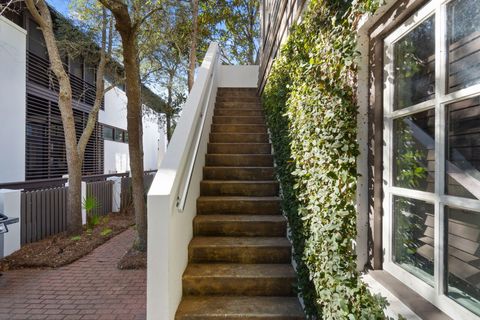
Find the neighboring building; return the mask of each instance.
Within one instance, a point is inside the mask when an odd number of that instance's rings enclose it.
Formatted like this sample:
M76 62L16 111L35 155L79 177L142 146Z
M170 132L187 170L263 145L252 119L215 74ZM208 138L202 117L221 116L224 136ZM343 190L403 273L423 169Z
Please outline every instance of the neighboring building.
M0 161L0 183L5 182L57 178L67 173L67 168L63 128L57 103L58 99L58 84L49 67L49 62L41 32L26 9L17 13L8 12L7 17L0 17L0 147L2 154ZM128 142L126 110L126 96L124 90L119 86L106 93L98 117L97 123L86 148L83 169L83 175L125 172L129 170ZM72 86L74 116L78 135L80 134L86 122L95 98L95 66L89 65L81 59L65 58ZM166 146L166 140L160 114L149 112L150 116L144 116L144 139L145 170L157 170L159 157L163 156Z
M359 113L358 139L361 151L358 161L358 169L362 176L358 181L359 240L357 246L359 269L373 269L367 276L388 289L395 298L425 319L446 319L438 309L454 319L479 319L480 311L480 141L480 2L476 0L427 1L423 0L389 0L372 16L365 16L358 30L358 48L361 54L358 88ZM263 0L262 5L262 40L259 86L262 91L280 46L288 33L288 29L300 16L306 1L284 0ZM426 173L413 184L405 186L398 177L401 169L398 159L407 145L422 164L419 170ZM420 68L408 68L413 59L422 63ZM400 234L401 227L410 226L410 234ZM417 250L408 250L413 244Z

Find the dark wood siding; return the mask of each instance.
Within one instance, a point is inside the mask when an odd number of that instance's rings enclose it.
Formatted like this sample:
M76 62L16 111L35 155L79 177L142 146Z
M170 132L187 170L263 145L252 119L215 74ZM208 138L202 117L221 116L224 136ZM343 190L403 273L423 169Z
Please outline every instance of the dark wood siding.
M65 150L65 144L62 121L58 105L55 99L48 99L44 97L39 97L31 94L27 94L26 119L26 180L57 178L67 173L67 166ZM103 154L104 146L101 127L98 122L87 145L82 171L84 175L103 174ZM78 139L86 124L88 114L78 110L74 110L75 123Z
M259 90L262 91L275 58L276 57L281 44L286 38L290 28L300 17L304 7L308 1L304 0L263 0L261 10L261 26L262 30L261 35L260 61L259 84Z

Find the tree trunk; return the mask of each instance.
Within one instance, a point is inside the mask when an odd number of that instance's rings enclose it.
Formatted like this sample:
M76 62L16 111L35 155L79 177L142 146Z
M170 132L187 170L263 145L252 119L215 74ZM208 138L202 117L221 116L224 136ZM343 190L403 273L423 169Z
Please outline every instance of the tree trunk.
M138 49L136 39L134 33L129 33L121 32L124 62L126 76L126 94L128 99L127 106L127 128L129 136L129 144L130 166L132 178L132 193L138 237L136 244L137 249L141 251L146 251L147 247L147 217L144 194L144 175L143 152L142 121L142 110L141 93L140 72L138 58Z
M125 71L125 78L127 102L127 128L129 136L129 144L130 167L132 179L132 193L138 237L135 246L139 251L146 251L147 247L147 215L144 194L144 176L143 153L142 124L142 107L141 94L140 67L138 57L138 43L137 33L140 20L132 22L128 6L123 1L103 0L98 0L115 15L116 24L116 28L120 34L123 48L123 60Z
M82 207L81 191L82 175L81 169L82 167L82 162L80 158L67 160L69 169L68 182L68 200L67 204L69 215L67 215L67 232L71 235L79 235L82 231L82 213L81 215ZM66 158L72 158L71 156Z
M69 180L69 185L67 207L67 232L72 235L81 233L82 229L81 202L81 179L82 157L77 148L77 142L74 116L72 106L72 94L70 81L69 77L64 68L56 42L55 36L53 30L53 24L48 6L43 0L39 1L27 0L26 3L27 7L40 28L44 37L51 66L51 68L59 82L59 92L58 105L60 110L64 133Z
M167 136L167 140L169 143L172 134L171 129L171 122L173 111L173 105L172 107L173 99L173 86L174 74L173 72L169 72L169 79L167 85L167 105L166 116Z
M198 0L192 0L192 34L189 58L188 80L188 84L189 92L192 88L194 83L195 70L196 62L196 54L198 27Z

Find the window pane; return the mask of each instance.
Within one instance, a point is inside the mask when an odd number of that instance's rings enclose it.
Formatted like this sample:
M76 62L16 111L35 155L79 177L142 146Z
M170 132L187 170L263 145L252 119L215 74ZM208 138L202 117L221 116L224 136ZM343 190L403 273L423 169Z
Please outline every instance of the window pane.
M448 88L449 92L457 90L480 82L480 2L477 0L458 0L448 3L448 43L449 47L448 80Z
M445 179L446 193L450 195L480 199L480 101L480 97L475 97L447 105L446 112L446 162L445 166L446 172Z
M83 61L81 57L70 58L70 73L75 76L81 79L83 79Z
M107 126L103 127L103 135L104 139L109 140L113 140L113 128L109 127L105 127Z
M429 284L433 285L434 263L434 205L423 201L397 196L395 196L393 206L394 227L393 242L393 261L400 266Z
M435 37L434 33L435 19L433 15L414 29L394 44L394 73L395 83L394 110L405 108L434 98L435 88Z
M28 41L29 47L29 51L42 58L47 60L48 58L45 42L42 32L39 28L38 24L37 24L31 19L29 19Z
M393 159L393 185L399 187L419 190L423 191L434 192L435 148L435 140L434 136L435 130L435 114L433 109L427 111L421 112L394 120Z
M85 69L85 81L90 84L93 85L95 85L95 76L96 71L94 67L90 65L87 65Z
M448 234L446 238L447 244L446 265L447 295L470 310L480 315L480 213L471 211L451 208L445 208L446 216L448 227Z
M115 129L115 141L122 142L123 142L123 130L119 129Z

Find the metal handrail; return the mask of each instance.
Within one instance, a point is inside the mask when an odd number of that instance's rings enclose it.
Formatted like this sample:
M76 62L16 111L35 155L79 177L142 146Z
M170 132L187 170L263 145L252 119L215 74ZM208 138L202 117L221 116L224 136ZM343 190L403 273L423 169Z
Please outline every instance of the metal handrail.
M208 90L203 92L201 100L204 107L200 114L200 125L199 130L196 135L197 137L195 144L194 150L193 157L191 157L187 174L183 188L180 193L180 187L177 197L177 201L176 206L179 211L183 212L188 194L195 164L197 158L200 145L203 135L204 127L208 110L209 104L210 106L211 93L213 85L213 78L216 69L218 65L219 53L217 50L215 57L212 60L212 64L210 69L206 87L208 86Z

